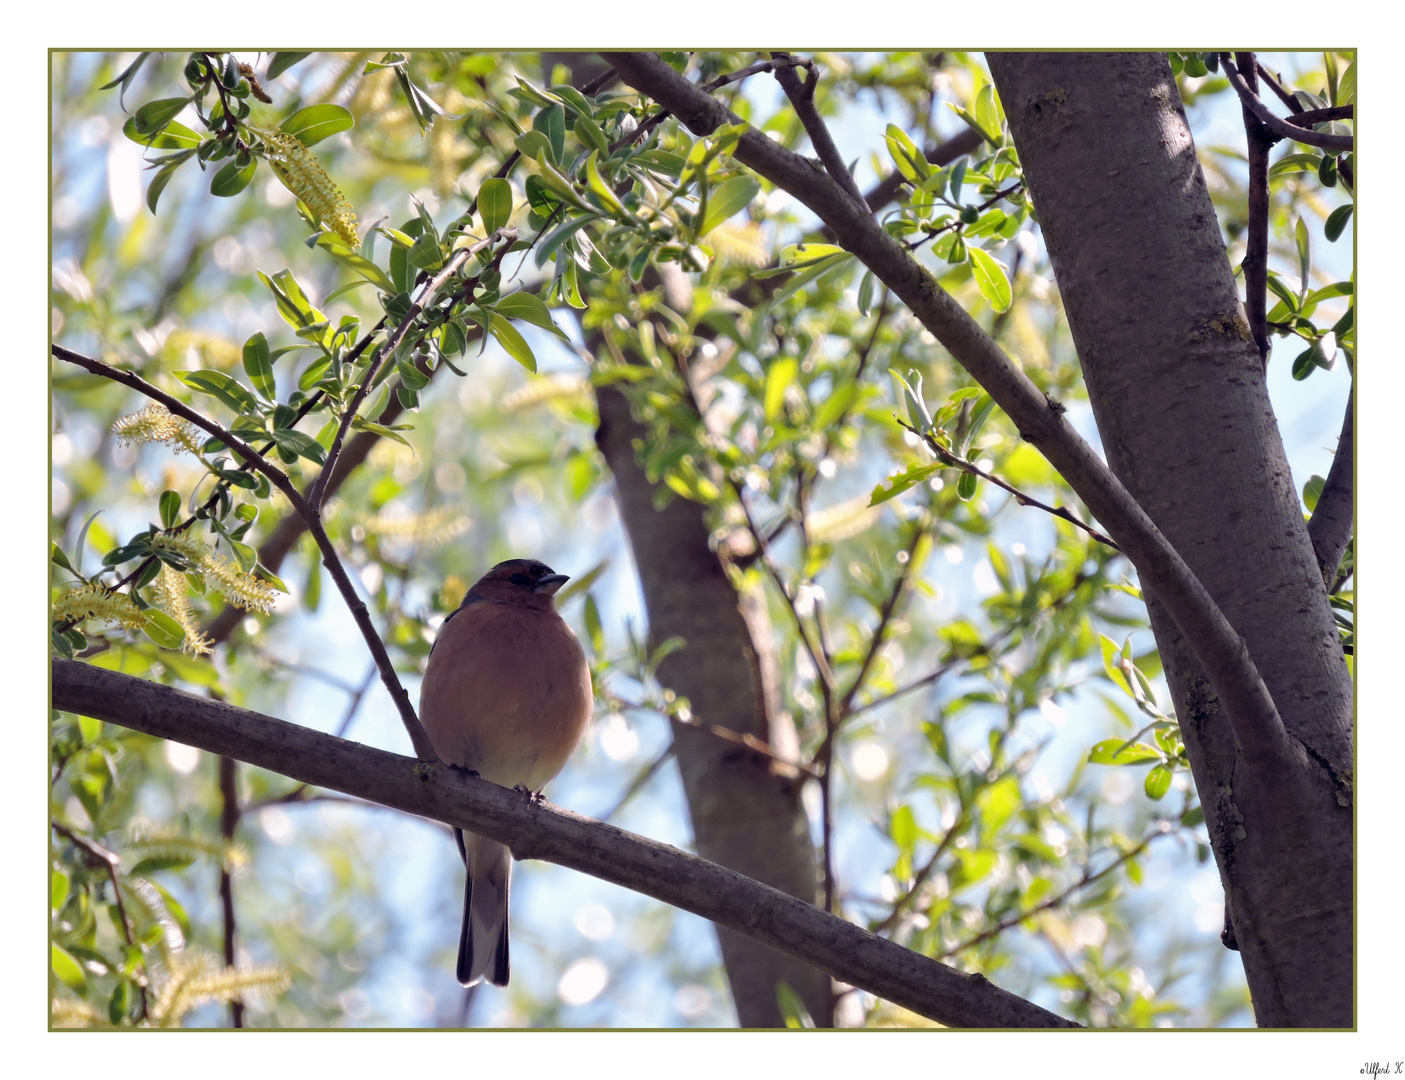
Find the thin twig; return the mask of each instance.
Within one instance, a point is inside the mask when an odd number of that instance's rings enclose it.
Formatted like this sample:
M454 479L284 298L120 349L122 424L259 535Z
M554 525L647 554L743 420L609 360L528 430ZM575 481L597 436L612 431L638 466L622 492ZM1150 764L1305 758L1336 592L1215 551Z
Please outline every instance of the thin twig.
M601 822L609 822L638 792L642 790L674 754L675 750L674 744L670 743L646 768L638 772L610 809L598 817Z
M849 688L841 697L839 708L841 718L847 718L850 713L855 696L862 687L872 666L884 644L886 632L898 609L900 600L909 593L910 585L910 573L915 561L916 549L930 529L930 521L925 517L915 526L905 550L907 558L901 561L891 589L880 611L878 624L874 631L858 672Z
M813 60L804 60L775 67L774 75L791 103L806 132L819 159L840 188L860 205L866 207L863 194L840 154L826 123L820 115L815 102L815 94L819 79L818 69ZM808 78L802 83L793 66L805 66ZM773 53L773 60L791 60L787 53Z
M944 464L987 480L1009 493L1022 505L1032 506L1069 522L1099 542L1115 550L1122 550L1110 537L1084 522L1066 507L1054 507L1031 496L1005 481L993 472L982 471L974 463L955 454L943 446L933 436L924 434L901 419L897 418L899 424L923 439L925 443Z
M1255 69L1259 76L1292 113L1300 115L1303 111L1303 107L1293 94L1285 88L1277 78L1260 62L1255 59ZM1248 77L1245 71L1246 82Z
M128 947L135 947L135 926L126 910L116 869L120 864L120 856L106 848L57 821L50 821L53 829L87 853L94 861L102 864L105 868L111 884L115 903ZM138 975L133 978L139 989L141 1000L140 1018L144 1018L148 1013L147 981L144 976Z
M346 434L371 390L380 369L387 357L393 355L417 319L440 290L459 270L468 259L503 239L509 244L517 239L517 229L505 225L483 240L456 251L439 273L426 284L418 299L382 345L368 367L355 394L345 410L320 475L313 484L308 503L316 514L320 516L326 485L341 451Z
M1163 822L1159 829L1143 838L1136 846L1125 852L1104 868L1092 873L1086 868L1078 880L1056 895L1016 915L1008 916L990 928L961 943L936 954L936 959L943 959L971 948L999 934L1038 913L1059 906L1074 893L1098 880L1138 855L1156 838L1170 834L1170 824Z
M1228 53L1220 53L1220 59L1227 78L1246 107L1272 132L1282 138L1287 138L1305 144L1336 152L1346 152L1354 149L1354 137L1336 135L1301 127L1275 116L1251 89Z
M248 466L263 474L290 502L316 541L326 566L358 626L409 735L416 754L421 760L434 761L438 759L388 655L384 644L372 624L368 610L357 593L317 513L282 470L265 459L243 440L219 424L152 385L133 372L118 369L58 345L52 345L53 354L60 359L138 391L214 436L245 459Z
M931 856L914 878L912 883L904 893L894 901L891 913L871 929L878 934L886 933L898 921L906 907L911 903L954 841L965 829L968 823L967 810L963 805L952 825L945 833Z
M834 683L833 674L820 651L811 643L809 635L796 609L796 600L786 585L764 534L759 530L743 495L743 490L737 482L729 478L729 483L735 494L746 518L748 529L760 550L763 562L786 602L796 622L798 633L823 681L832 687Z

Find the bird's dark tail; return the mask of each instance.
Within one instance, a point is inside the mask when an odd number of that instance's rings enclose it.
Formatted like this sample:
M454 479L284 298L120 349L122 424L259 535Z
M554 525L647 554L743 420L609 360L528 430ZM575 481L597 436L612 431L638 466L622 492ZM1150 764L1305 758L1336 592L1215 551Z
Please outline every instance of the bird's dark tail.
M506 986L510 975L508 917L511 865L511 853L505 846L471 833L461 834L456 831L466 868L465 898L456 974L461 985L471 986L485 977L492 985Z

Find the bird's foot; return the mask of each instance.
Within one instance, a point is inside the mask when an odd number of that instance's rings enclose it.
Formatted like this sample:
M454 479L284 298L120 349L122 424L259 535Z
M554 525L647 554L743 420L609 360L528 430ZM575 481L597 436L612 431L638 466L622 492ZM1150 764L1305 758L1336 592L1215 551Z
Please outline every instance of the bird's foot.
M454 763L449 763L449 767L453 770L474 777L480 777L479 771Z
M542 791L533 791L521 784L514 785L514 790L526 796L530 804L537 805L545 801Z

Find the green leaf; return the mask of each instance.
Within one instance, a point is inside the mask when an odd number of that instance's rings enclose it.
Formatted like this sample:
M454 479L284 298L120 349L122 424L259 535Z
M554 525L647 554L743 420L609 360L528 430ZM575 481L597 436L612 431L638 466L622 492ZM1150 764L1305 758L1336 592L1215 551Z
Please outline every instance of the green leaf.
M550 154L550 139L542 132L534 129L525 132L516 138L515 146L524 157L535 160L538 154L544 151Z
M781 981L776 984L777 1003L788 1029L815 1029L815 1023L805 1006L803 1000L787 982Z
M1301 290L1304 297L1310 288L1310 274L1311 266L1309 233L1304 219L1299 216L1295 228L1295 244L1299 262Z
M1012 291L1004 266L980 247L971 246L968 250L975 279L982 295L995 311L1002 312L1009 308L1012 300Z
M159 170L153 177L148 187L146 197L146 203L150 211L155 215L158 199L175 173L179 163L175 163Z
M541 180L552 193L573 207L591 213L596 212L595 208L584 201L577 193L573 185L547 160L545 149L538 150L536 160Z
M700 238L745 208L760 190L760 183L752 176L747 174L731 178L714 188L709 195L705 215L697 230L697 234Z
M569 341L568 337L553 321L546 305L536 294L525 291L519 291L500 298L493 306L494 310L508 318L522 320L547 330L564 340Z
M956 489L960 500L968 502L974 498L977 492L980 478L977 474L963 470L957 481Z
M1120 650L1118 644L1104 635L1100 635L1102 654L1106 673L1109 679L1121 688L1127 695L1135 698L1133 691L1115 658L1119 656Z
M409 447L410 443L394 429L366 419L360 415L353 419L351 427L355 430L371 432Z
M1170 789L1173 777L1172 771L1162 764L1158 764L1150 770L1144 783L1144 791L1151 800L1160 800Z
M1339 79L1337 89L1337 105L1343 105L1354 104L1356 91L1356 70L1355 59L1348 66Z
M212 195L219 197L231 197L242 191L251 183L257 168L257 158L250 157L246 164L240 165L237 159L229 162L217 171L212 179L210 190Z
M178 492L169 489L162 492L159 501L159 510L163 528L169 529L175 525L179 520L182 499Z
M537 372L536 360L530 347L517 329L510 323L508 319L496 311L491 310L486 312L488 321L488 330L510 356L530 372Z
M1100 741L1092 747L1088 759L1089 763L1095 764L1125 766L1142 764L1152 761L1160 761L1162 754L1155 748L1139 741L1128 745L1125 740L1115 738Z
M901 128L893 124L888 124L885 130L885 141L891 157L899 171L905 178L918 184L933 172L924 155Z
M217 370L205 369L194 371L175 371L175 376L188 386L199 391L215 396L237 412L253 416L258 416L258 407L254 396L233 378Z
M786 387L798 377L799 367L798 359L791 356L782 356L773 360L767 370L764 394L764 414L767 421L772 423L780 415Z
M441 268L444 262L443 255L437 238L430 232L425 232L417 240L406 256L408 261L414 266L424 270L435 271Z
M85 973L77 960L57 943L51 943L51 965L55 975L71 989L80 994L86 994L87 986Z
M266 77L271 81L311 54L310 52L276 51L271 54Z
M597 162L598 151L592 151L588 157L585 166L588 186L600 201L602 207L610 213L619 217L633 217L626 210L609 185L600 174Z
M316 246L327 252L334 260L354 271L386 293L393 294L398 291L390 278L378 265L346 246L335 234L324 232L317 237ZM330 293L327 300L332 298Z
M889 835L902 854L910 855L915 846L918 834L915 816L910 805L904 804L893 813L889 828Z
M608 157L610 152L608 140L593 118L586 113L583 108L578 106L575 127L575 132L582 142L595 150L603 157Z
M191 100L189 97L172 97L149 102L138 108L132 118L136 134L142 136L153 135L177 116Z
M858 396L859 388L857 383L851 380L842 384L832 392L818 408L811 420L811 427L815 430L824 430L836 422L841 416L846 414Z
M243 367L256 391L271 403L276 400L276 383L268 343L262 331L257 331L245 342L242 351Z
M70 885L70 876L65 870L55 867L51 873L51 909L56 911L62 909L69 895Z
M138 131L135 117L130 117L123 126L123 134L132 141L153 149L165 149L180 150L197 148L203 139L197 132L174 120L170 121L159 131L143 134Z
M355 122L352 113L341 105L326 103L306 107L293 113L280 124L280 131L295 136L306 148L335 134L351 129Z
M857 306L860 313L865 316L869 314L872 307L873 294L875 289L875 279L871 270L865 272L857 292Z
M507 225L513 211L511 187L507 179L493 177L484 181L479 190L477 208L485 233L490 234Z
M877 506L895 497L927 479L943 467L939 462L910 466L903 473L897 474L878 484L871 494L869 506Z
M1018 782L1014 777L1006 776L980 791L975 800L986 836L992 836L1000 830L1023 805L1023 801Z
M1346 204L1335 209L1328 217L1324 225L1324 235L1329 242L1335 242L1343 233L1354 212L1354 204Z
M162 610L150 609L147 613L147 617L143 630L147 637L163 648L175 650L180 648L185 636L185 632L177 621Z
M67 570L76 577L82 580L82 576L76 568L71 564L66 555L57 543L51 542L51 561L55 564Z
M961 106L948 102L948 107L954 112L974 131L993 146L999 147L1001 142L998 132L983 125L977 117Z
M271 432L271 436L278 446L299 456L305 457L320 465L326 461L326 451L316 440L302 432L291 429L276 428Z

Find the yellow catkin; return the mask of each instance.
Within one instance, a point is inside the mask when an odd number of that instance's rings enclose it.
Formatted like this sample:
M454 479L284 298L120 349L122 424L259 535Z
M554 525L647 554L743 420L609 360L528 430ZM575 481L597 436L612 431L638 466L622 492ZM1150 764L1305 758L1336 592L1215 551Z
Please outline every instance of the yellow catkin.
M187 532L176 534L158 534L152 542L157 546L182 554L190 561L192 570L204 575L208 584L233 605L265 614L271 611L276 594L275 587L251 573L243 573L231 559L217 554L197 538Z
M121 444L153 442L165 444L177 452L184 450L197 455L203 440L197 428L187 421L172 414L160 403L152 403L136 413L119 418L111 428Z
M708 233L705 242L711 244L717 253L734 263L759 267L765 265L769 257L762 235L760 225L754 222L749 222L743 225L720 224Z
M92 618L119 624L125 628L133 630L141 629L146 623L146 616L126 594L109 592L100 585L87 584L68 590L53 601L52 609L53 619L77 622Z
M181 651L197 655L208 655L213 653L213 644L202 632L190 606L187 593L187 583L184 575L164 563L152 585L156 605L172 617L185 633Z
M459 506L440 506L419 514L391 513L380 513L363 522L366 531L386 539L407 540L432 545L442 544L460 535L470 527L471 521Z
M264 135L267 146L265 157L279 179L307 206L313 217L354 249L359 246L358 222L354 210L311 153L295 136L285 132L269 132Z

